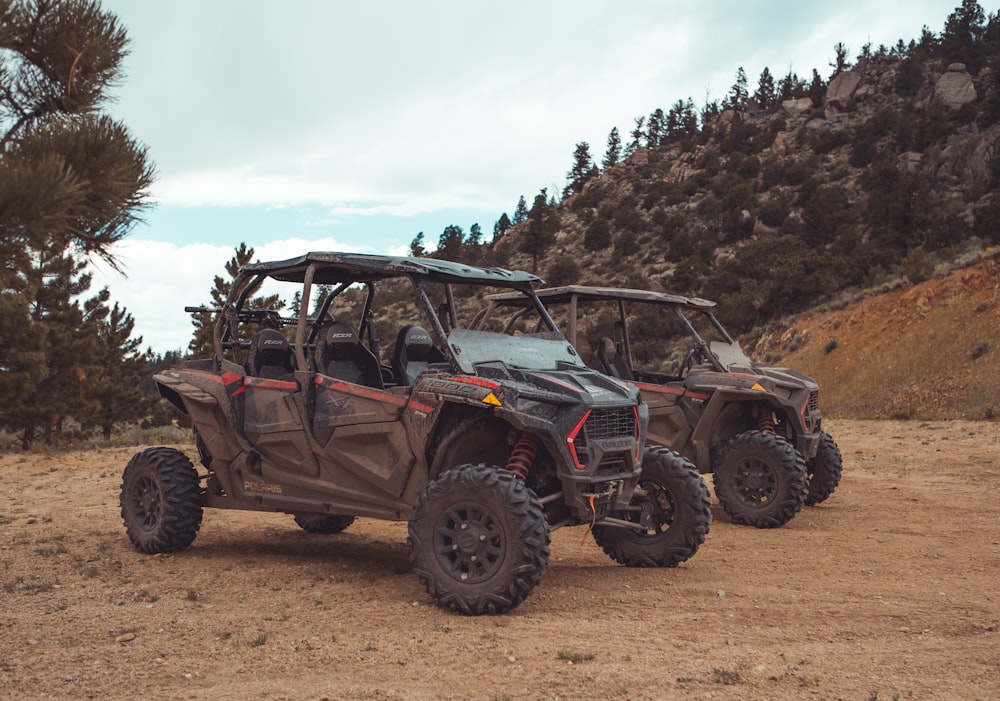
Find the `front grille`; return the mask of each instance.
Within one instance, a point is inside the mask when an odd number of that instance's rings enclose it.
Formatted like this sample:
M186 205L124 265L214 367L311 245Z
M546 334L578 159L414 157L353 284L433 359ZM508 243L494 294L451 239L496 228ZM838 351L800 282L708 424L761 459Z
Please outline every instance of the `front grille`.
M636 437L637 433L635 412L631 406L611 409L596 409L592 410L584 425L584 432L587 440L592 440L626 437Z
M605 456L599 463L596 474L603 476L615 475L628 472L629 468L624 458L620 455Z
M602 474L622 472L627 468L622 455L621 439L625 438L631 449L635 445L631 443L639 436L639 428L636 424L635 410L630 407L622 407L618 409L593 409L587 417L580 432L571 440L572 448L576 453L576 465L581 469L591 461L590 448L592 442L608 441L618 439L619 444L601 458L599 468Z
M577 463L581 468L590 461L590 442L595 441L629 438L633 440L637 438L638 432L636 413L631 406L611 409L595 409L591 411L578 435L573 442ZM604 456L600 464L601 474L614 473L626 470L624 459L615 456L615 452L620 456L620 449Z
M808 410L811 412L815 412L819 410L818 391L811 391L809 395L808 402Z

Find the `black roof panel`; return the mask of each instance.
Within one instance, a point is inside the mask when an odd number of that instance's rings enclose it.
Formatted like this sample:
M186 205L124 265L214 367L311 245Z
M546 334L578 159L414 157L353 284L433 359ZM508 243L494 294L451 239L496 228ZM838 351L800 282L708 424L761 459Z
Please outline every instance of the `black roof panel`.
M544 303L557 304L568 303L574 295L581 301L620 300L647 303L680 306L692 309L710 309L716 306L715 302L695 297L688 297L645 290L575 285L540 289L535 292ZM521 303L517 298L502 293L488 296L490 300L499 303Z
M244 275L264 274L275 279L288 282L302 282L308 267L315 263L318 267L313 281L317 284L328 284L344 282L358 282L404 276L421 276L435 282L466 284L484 284L502 287L522 287L542 282L536 275L523 271L511 271L501 268L483 268L437 259L355 253L332 252L310 252L287 260L247 264L240 272Z

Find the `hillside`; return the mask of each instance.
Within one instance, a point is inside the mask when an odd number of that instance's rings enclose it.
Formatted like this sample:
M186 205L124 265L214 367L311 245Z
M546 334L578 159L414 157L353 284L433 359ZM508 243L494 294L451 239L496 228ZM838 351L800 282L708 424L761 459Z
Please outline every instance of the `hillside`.
M833 417L899 419L992 419L1000 414L1000 258L994 257L943 276L862 298L836 309L812 312L770 326L765 332L745 342L748 351L757 359L794 368L815 378L821 386L821 406L825 414Z
M742 331L841 297L844 291L866 289L904 277L916 283L935 267L1000 241L997 153L1000 127L992 108L1000 95L993 72L988 67L971 74L964 64L886 56L871 57L833 78L819 98L787 99L769 109L725 109L696 133L661 139L579 184L579 191L558 202L537 198L528 219L495 243L492 257L503 265L537 270L551 285L578 282L648 287L714 299L729 307L732 325ZM918 77L911 88L903 78L915 70Z
M824 410L833 415L858 418L992 418L1000 409L992 389L1000 385L998 295L996 247L1000 240L1000 15L984 15L975 3L966 3L947 19L941 35L925 30L919 40L866 49L826 81L814 71L811 83L789 73L778 93L747 90L746 78L720 103L708 103L695 119L690 101L636 120L636 129L620 160L604 158L601 169L588 163L586 144L579 144L562 198L543 189L517 223L487 246L457 251L469 261L535 270L550 286L577 283L644 288L716 300L726 326L745 340L755 356L799 369L820 380Z

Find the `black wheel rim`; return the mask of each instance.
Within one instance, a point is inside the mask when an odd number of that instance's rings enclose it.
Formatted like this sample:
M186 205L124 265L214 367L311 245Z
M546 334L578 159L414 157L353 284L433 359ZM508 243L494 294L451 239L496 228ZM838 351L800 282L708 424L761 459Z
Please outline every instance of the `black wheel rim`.
M665 487L657 482L647 481L639 481L641 485L647 493L637 501L640 509L638 521L646 535L656 535L666 532L671 526L676 516L676 505L670 491Z
M736 496L744 503L756 507L763 507L769 505L775 500L778 488L776 476L774 471L765 459L751 457L740 461L734 470L733 485Z
M472 584L488 580L501 568L506 549L502 528L490 510L480 505L470 504L459 504L449 509L440 516L434 536L435 553L440 564L446 573L457 581Z
M147 475L136 480L133 490L132 513L138 526L145 531L155 530L160 518L161 494L158 483Z

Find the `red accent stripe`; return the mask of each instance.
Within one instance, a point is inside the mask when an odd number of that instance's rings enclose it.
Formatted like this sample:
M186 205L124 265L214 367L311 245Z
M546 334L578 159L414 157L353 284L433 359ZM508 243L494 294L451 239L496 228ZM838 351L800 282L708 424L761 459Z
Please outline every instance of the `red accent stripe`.
M316 376L315 381L316 385L322 387L342 392L346 394L352 395L387 403L400 407L404 407L407 403L407 399L373 389L362 386L335 380L320 376Z
M483 387L491 390L495 390L499 388L499 384L491 381L476 377L450 377L446 379L453 381Z
M756 376L752 376L744 374L738 373L722 373L722 375L728 376L752 382L758 383L761 378Z
M541 378L543 381L558 385L574 392L583 394L586 391L578 387L554 378L542 375L535 375L535 377Z
M641 438L640 429L641 431L639 420L637 407L633 407L633 411L635 420L636 434L636 441L635 460L636 464L640 464L641 460L640 451L641 447L640 436Z
M297 389L298 386L296 382L292 381L251 377L247 377L245 383L246 386L250 386L274 389Z
M683 388L679 388L662 385L634 382L633 384L641 389L654 392L679 396L686 396L695 399L707 400L712 395L689 391Z
M570 453L575 465L576 469L580 470L584 470L585 466L580 463L576 451L574 441L592 411L588 410L586 412L578 423L571 431L566 438Z

